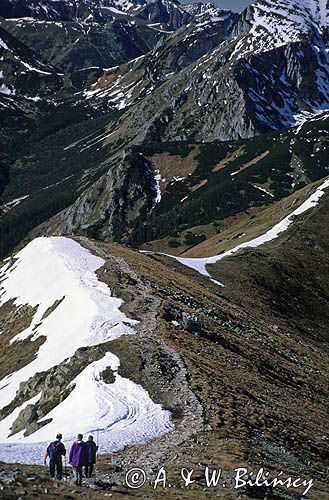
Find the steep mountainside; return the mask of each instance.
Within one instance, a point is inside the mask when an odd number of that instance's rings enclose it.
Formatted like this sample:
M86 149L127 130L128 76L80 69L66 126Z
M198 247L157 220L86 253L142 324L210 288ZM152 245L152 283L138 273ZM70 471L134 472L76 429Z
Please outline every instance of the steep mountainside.
M73 67L62 76L56 68L50 73L60 80L61 88L52 90L47 87L29 95L14 88L18 78L8 64L3 71L4 85L17 95L2 94L5 148L3 182L7 182L7 170L11 167L10 185L5 192L3 214L0 226L3 235L2 250L4 255L35 226L69 206L50 226L65 234L72 231L135 245L170 236L182 243L179 234L197 226L215 223L242 211L287 196L297 189L326 175L327 121L328 94L327 27L322 3L308 2L294 15L294 2L285 1L275 7L261 1L238 15L207 6L183 7L194 19L171 34L166 33L151 52L120 66L103 70L102 64L77 70ZM91 40L89 29L107 29L108 24L83 23L76 29L76 21L70 21L69 25L78 38L82 32ZM61 49L52 53L58 64L69 68L72 52ZM11 141L17 122L27 124L20 132L22 139L20 147L14 147ZM39 25L48 32L67 30L61 21ZM304 128L286 132L282 129L305 122ZM181 171L175 160L178 156L185 165ZM36 20L27 20L33 33ZM76 54L79 61L84 62L79 47ZM28 221L25 216L26 210L32 210ZM88 67L95 56L89 53ZM159 33L149 25L143 28ZM258 35L264 40L264 45L259 44ZM110 52L96 50L109 57ZM53 197L47 196L50 185ZM126 217L129 224L121 224Z
M101 458L96 480L89 480L95 499L105 495L196 500L207 498L257 498L277 500L329 500L328 458L329 454L328 393L329 250L327 234L329 207L329 44L328 3L324 0L259 0L239 14L203 3L184 5L175 0L1 0L0 15L0 461L38 463L49 438L61 430L68 447L78 431L98 437L101 456L121 449L118 467L109 468L109 456ZM246 487L235 491L232 470L244 466L254 472L265 466L271 476L285 475L306 480L299 488ZM8 497L30 495L26 469L18 473L6 466L0 473L0 488ZM142 490L124 488L126 473L132 466L145 469L147 480ZM206 488L204 466L221 469L224 487ZM165 466L173 488L155 491L151 482L160 466ZM196 480L191 489L182 488L181 467L193 468ZM42 498L49 486L37 468L34 493ZM86 496L61 485L57 494ZM306 493L307 479L315 484Z
M77 74L72 76L74 84L80 73L80 78L98 68L108 68L117 65L144 54L154 47L160 38L166 34L151 28L145 24L135 25L126 21L114 20L104 23L81 23L76 21L62 22L36 21L32 19L12 20L2 20L2 26L9 31L21 41L38 52L59 70L72 75L76 70ZM96 78L101 75L96 72ZM48 34L45 39L45 30Z
M0 93L7 95L12 96L18 93L24 96L46 95L60 89L63 85L62 75L58 74L55 68L49 64L41 60L39 56L25 45L19 41L4 29L0 27L0 51L1 63L0 86Z
M96 81L102 73L102 69L116 66L149 52L160 40L194 19L206 19L218 12L214 7L206 5L204 9L196 9L193 13L176 3L168 0L146 3L97 1L75 2L48 0L50 1L22 2L7 1L1 4L0 12L1 26L19 40L11 39L11 44L19 45L18 40L35 52L58 70L65 81L65 86L76 91ZM40 95L35 87L34 96ZM16 60L20 60L20 54L16 54ZM20 87L14 91L20 92ZM24 90L20 94L25 95Z
M44 0L32 2L18 2L8 0L2 3L0 13L3 18L1 24L21 41L38 52L62 71L85 70L90 67L108 68L122 63L146 53L155 46L159 39L192 20L194 17L207 17L207 8L200 12L196 12L194 16L177 3L170 0L158 0L154 2L104 1L94 0L77 2Z
M275 9L267 11L267 26L276 26L271 30L259 30L260 22L255 13L259 7L251 8L227 26L227 14L212 22L189 27L165 41L162 48L154 50L151 60L147 58L141 64L144 70L144 89L148 85L149 92L145 95L132 91L133 85L129 86L129 93L122 88L127 104L134 104L125 113L119 123L118 135L126 137L128 131L130 137L140 140L193 140L198 141L225 140L251 137L257 134L297 124L305 114L317 112L329 107L328 82L328 58L326 49L327 31L320 22L308 25L307 16L295 19L291 12L295 2L285 2L286 8L278 18ZM198 46L194 36L203 38L212 37L211 28L218 33L213 50L204 55L193 57ZM175 66L176 55L182 45L182 52L187 50L192 55L187 64ZM120 83L115 80L109 85L109 92ZM288 20L294 27L286 37ZM227 30L221 40L219 32L223 33L223 25ZM257 36L263 37L264 45L259 43ZM140 81L128 74L129 81Z
M174 245L179 254L204 239L222 231L228 218L283 199L307 185L328 175L328 114L326 113L298 128L245 141L205 143L174 143L152 144L126 149L124 155L119 151L109 160L104 160L111 150L111 145L98 149L108 133L105 128L100 135L98 121L92 121L98 131L76 140L86 130L77 128L75 132L79 134L73 142L69 134L58 133L52 149L56 152L51 161L73 176L56 185L63 175L62 170L53 168L45 177L43 170L43 160L32 165L30 155L21 158L18 164L12 170L12 180L5 197L6 205L27 195L31 171L36 182L30 195L8 211L2 219L2 230L8 234L2 241L9 241L11 237L12 220L16 220L15 232L26 223L25 210L38 215L41 202L48 217L54 200L49 197L49 189L54 193L60 192L62 196L56 198L63 207L74 197L75 203L41 227L36 234L53 233L68 234L75 233L113 241L118 241L136 245L162 238L162 249L170 253ZM80 157L81 166L76 166L71 159ZM44 139L40 144L47 148L48 141ZM99 164L99 170L95 169L95 159ZM30 219L30 228L37 222ZM104 172L96 182L91 181ZM86 190L86 182L92 184ZM68 198L63 197L66 190Z
M85 0L79 1L57 0L44 0L28 1L4 0L2 7L3 17L10 18L24 18L29 17L37 20L50 21L76 21L92 23L93 22L105 22L119 16L136 17L177 27L192 17L187 10L178 1L164 0L158 0L155 2L143 0Z
M309 0L302 2L298 2L294 0L261 0L256 3L245 10L236 29L236 34L242 37L235 50L235 54L241 57L251 52L258 53L271 50L289 43L294 43L315 38L321 46L324 43L320 36L328 34L329 22L328 5L326 0ZM326 36L324 41L327 42Z
M202 495L202 465L207 464L222 468L228 491L224 498L233 498L232 470L243 463L254 469L263 466L275 476L281 470L294 477L312 477L316 483L308 494L309 499L327 498L327 387L328 369L326 336L323 319L328 313L328 290L320 285L319 263L322 275L327 272L328 252L324 229L327 221L328 197L327 191L317 205L297 218L281 237L256 250L248 250L208 268L212 275L226 284L224 289L194 271L166 256L142 254L117 245L100 244L81 238L78 242L100 257L84 256L81 262L85 266L105 259L97 274L99 284L95 289L95 278L84 272L81 300L95 300L100 292L108 302L117 300L107 295L105 281L116 297L125 297L120 309L127 316L125 329L133 327L137 332L114 339L93 337L93 341L70 356L70 363L61 363L52 368L48 366L47 350L58 333L51 326L71 304L75 294L71 281L74 276L63 269L60 278L67 282L64 288L42 290L45 285L44 273L34 273L34 291L20 287L20 298L13 303L9 297L17 294L16 287L35 260L29 260L39 246L40 261L47 267L47 255L51 249L53 271L86 252L78 244L62 238L37 239L22 251L12 263L8 262L2 270L4 276L1 315L3 334L4 360L25 348L14 378L3 379L2 392L8 396L25 372L32 376L20 388L14 399L3 411L7 417L0 424L4 433L12 426L10 444L1 447L1 457L19 456L23 442L35 441L61 421L61 413L79 394L81 380L89 391L89 380L97 380L108 396L118 389L120 378L127 378L147 389L153 400L171 410L175 429L165 436L136 448L128 448L121 456L120 462L124 472L132 465L144 467L151 478L155 463L164 464L173 475L173 484L179 487L178 471L188 463L198 476L195 493ZM98 365L104 362L104 351L113 352L122 362L114 371L115 383L109 370L99 372ZM77 318L61 327L61 335L70 335L71 342L56 356L65 356L75 344L74 323L84 318ZM270 490L241 490L249 498L264 498ZM68 439L72 422L67 419L61 423ZM289 498L298 500L303 491L290 489ZM123 485L123 471L110 479ZM307 314L303 312L311 292L313 302ZM279 499L287 498L283 487L275 492ZM34 374L32 368L41 363L44 371ZM92 321L96 336L101 334L97 321ZM43 299L41 305L36 290L40 285ZM38 455L39 445L35 444L28 448ZM301 268L305 274L302 287L299 278ZM59 387L64 399L59 400L55 387ZM3 362L1 371L10 370L10 365ZM208 493L210 497L218 495L216 488ZM237 268L241 274L242 282L236 280ZM95 292L84 295L84 286ZM88 323L84 321L83 332L87 332ZM101 440L104 453L107 440ZM114 317L108 319L113 329ZM251 298L257 296L257 307ZM24 437L17 433L24 429Z

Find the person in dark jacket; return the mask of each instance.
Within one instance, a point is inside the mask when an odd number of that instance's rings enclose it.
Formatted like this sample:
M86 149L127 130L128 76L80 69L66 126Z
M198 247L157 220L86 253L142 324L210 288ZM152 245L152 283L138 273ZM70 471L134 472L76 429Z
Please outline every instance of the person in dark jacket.
M88 466L87 457L87 453L86 444L83 440L82 434L78 434L77 439L72 445L70 450L69 457L69 462L72 466L74 470L75 478L75 484L81 485L82 481L82 468Z
M46 450L46 454L44 460L44 464L46 465L47 458L49 458L49 471L50 477L55 478L55 470L56 472L56 479L61 480L63 472L62 460L62 456L66 456L66 450L64 444L61 442L62 438L62 434L56 434L56 440L50 443Z
M94 441L93 435L89 435L87 443L86 441L87 459L87 465L85 468L85 474L88 479L92 476L93 469L96 462L96 455L98 448L98 447Z

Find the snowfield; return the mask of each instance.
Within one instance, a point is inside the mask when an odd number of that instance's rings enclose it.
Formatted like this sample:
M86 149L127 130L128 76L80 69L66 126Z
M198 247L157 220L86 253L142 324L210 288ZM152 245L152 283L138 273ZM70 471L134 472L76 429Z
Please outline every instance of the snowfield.
M308 199L288 216L281 221L264 234L249 241L240 244L232 249L222 253L222 254L207 258L183 258L171 256L181 263L195 270L201 274L210 278L215 283L221 286L225 286L223 284L213 279L206 269L206 265L216 263L224 258L232 255L245 248L255 248L267 242L274 240L282 233L287 230L292 223L295 217L316 206L321 198L324 194L324 190L329 187L329 179L326 179Z
M137 322L128 318L119 310L122 300L112 296L106 284L99 281L95 271L104 265L103 259L95 256L71 239L62 237L36 238L16 255L13 265L9 260L0 271L0 306L13 298L17 307L28 304L36 309L31 325L10 341L15 342L28 338L32 341L43 335L46 339L39 349L35 358L31 363L0 381L0 404L2 409L13 400L20 383L36 374L70 359L80 347L101 344L124 335L134 335ZM71 384L74 388L66 399L41 420L52 419L49 423L30 436L24 437L24 431L9 437L11 426L23 408L38 401L40 394L22 405L0 422L0 460L39 463L43 460L40 451L60 431L69 443L78 432L86 434L99 432L102 453L119 449L128 444L139 443L159 436L173 429L169 412L153 402L142 387L116 373L121 361L113 354L107 353L103 358L87 366ZM115 374L115 382L107 385L99 374L110 366ZM54 309L49 315L49 307Z
M301 2L297 0L259 0L249 7L252 25L250 32L245 35L237 45L232 56L242 57L247 53L253 52L254 53L266 52L274 48L283 46L289 43L299 42L308 37L310 33L322 32L329 26L329 12L326 4L326 0L306 0Z

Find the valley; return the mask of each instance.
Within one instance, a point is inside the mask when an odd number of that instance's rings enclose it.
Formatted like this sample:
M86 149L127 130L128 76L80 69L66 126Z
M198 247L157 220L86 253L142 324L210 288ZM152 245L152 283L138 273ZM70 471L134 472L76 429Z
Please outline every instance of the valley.
M327 227L329 204L329 35L328 6L324 0L258 0L238 14L208 3L182 4L175 0L34 0L3 0L0 7L0 381L0 484L6 498L54 496L54 487L63 498L122 498L267 498L285 500L328 499L328 389L329 253ZM67 481L49 483L41 466L46 445L60 429L68 448L77 432L96 435L100 447L95 477L79 489ZM256 472L263 467L273 477L281 475L315 481L305 496L305 488L234 487L232 471L240 466ZM143 468L148 480L139 491L126 486L126 473L133 467ZM225 488L207 488L204 473L206 467L222 471ZM172 487L153 489L159 468L165 467ZM195 481L187 490L179 471L194 470ZM118 453L118 466L111 464L113 451Z

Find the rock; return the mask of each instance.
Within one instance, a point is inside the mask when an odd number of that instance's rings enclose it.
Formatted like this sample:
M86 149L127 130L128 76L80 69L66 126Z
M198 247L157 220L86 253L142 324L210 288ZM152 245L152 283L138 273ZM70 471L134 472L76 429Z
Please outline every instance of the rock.
M202 329L202 324L198 318L196 316L189 314L183 312L182 316L179 322L180 326L184 329L192 333L197 334L195 333L200 333Z
M115 376L111 367L107 367L102 373L100 373L101 378L103 379L105 383L110 384L114 383L115 381Z
M37 414L35 405L28 404L25 409L21 410L17 418L13 424L11 430L11 435L12 435L24 429L37 418Z
M156 196L156 187L155 174L148 161L135 149L133 148L125 151L121 159L116 159L115 164L103 177L80 197L74 205L65 212L65 216L57 229L62 233L71 232L79 227L80 231L93 238L101 238L113 241L124 240L127 234L127 227L131 226L140 219L142 212L146 212L153 207Z

